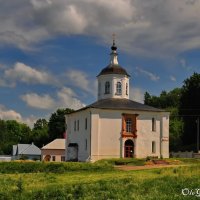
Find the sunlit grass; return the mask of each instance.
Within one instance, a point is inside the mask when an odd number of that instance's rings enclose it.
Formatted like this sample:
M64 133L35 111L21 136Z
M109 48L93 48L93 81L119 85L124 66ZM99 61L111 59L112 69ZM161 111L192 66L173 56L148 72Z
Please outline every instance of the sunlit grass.
M191 162L187 161L187 166L177 166L170 168L164 168L133 171L122 171L114 169L104 170L105 169L93 170L80 170L80 167L76 170L70 171L63 173L22 173L0 174L0 199L43 199L101 199L139 199L137 200L146 199L192 199L197 198L193 196L183 196L181 193L181 189L187 187L192 189L199 188L200 182L200 166L199 161ZM21 179L22 181L22 190L20 193L18 184ZM185 162L182 160L181 164Z

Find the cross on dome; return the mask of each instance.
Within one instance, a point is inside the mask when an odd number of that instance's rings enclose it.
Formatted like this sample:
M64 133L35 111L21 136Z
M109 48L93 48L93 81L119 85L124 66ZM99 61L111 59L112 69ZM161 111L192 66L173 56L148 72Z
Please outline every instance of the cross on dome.
M115 43L115 36L117 36L113 33L112 35L113 39L113 43L111 47L112 52L111 52L110 56L111 56L110 60L110 64L113 65L118 65L118 61L117 56L118 55L116 51L117 49L117 47Z

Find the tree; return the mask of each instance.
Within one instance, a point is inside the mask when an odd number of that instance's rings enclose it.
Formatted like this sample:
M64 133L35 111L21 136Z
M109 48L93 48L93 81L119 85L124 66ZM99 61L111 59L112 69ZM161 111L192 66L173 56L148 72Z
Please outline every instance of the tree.
M49 130L49 134L50 140L52 140L58 138L63 138L63 135L65 131L65 115L70 113L74 111L74 110L67 108L65 109L58 109L55 113L54 112L51 116L49 120L48 126Z
M5 120L0 120L0 150L1 154L11 154L12 150L12 145L19 143L25 143L28 141L29 141L31 130L26 124L20 123L14 120L10 120L4 121Z
M196 73L194 73L191 77L185 80L182 89L182 94L180 99L179 114L182 115L184 123L184 131L182 139L184 145L194 145L190 147L195 149L195 145L197 136L197 125L196 123L197 117L200 117L200 74Z
M32 142L38 146L38 147L42 147L44 145L49 142L48 125L48 121L47 123L46 119L38 119L34 125L34 126L32 130L31 138L31 142Z
M182 142L181 138L183 133L183 122L181 118L179 117L178 112L179 112L178 107L173 107L165 109L170 112L169 130L169 140L170 142L169 147L171 151L176 151L181 149L182 147Z
M163 91L161 92L160 96L151 96L150 94L146 92L144 98L145 99L144 101L146 105L148 105L163 109L170 112L169 132L170 142L170 150L176 150L181 148L182 143L181 139L183 131L183 122L179 116L178 110L182 89L178 88L176 88L169 92Z
M153 106L159 108L165 109L166 108L174 107L178 107L182 89L178 88L176 88L171 91L167 93L166 91L162 91L159 97L151 95L147 92L145 93L144 98L144 103L147 105Z

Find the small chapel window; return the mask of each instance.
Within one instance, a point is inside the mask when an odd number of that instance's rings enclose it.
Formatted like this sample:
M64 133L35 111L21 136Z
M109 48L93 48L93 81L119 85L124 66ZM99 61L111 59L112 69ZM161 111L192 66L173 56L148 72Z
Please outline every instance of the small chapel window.
M128 83L126 83L126 95L128 95Z
M77 131L79 131L79 120L77 120Z
M87 118L85 118L85 130L87 130Z
M110 82L107 81L105 84L105 94L110 94Z
M122 87L121 82L117 82L116 89L116 93L117 95L121 95L122 91Z
M98 96L100 96L101 92L101 83L99 83L98 86Z
M74 131L76 131L76 119L74 122Z
M155 118L152 118L152 131L156 131L156 122Z
M87 139L85 139L85 150L87 150Z
M132 122L131 118L127 118L129 119L126 119L126 132L132 132Z

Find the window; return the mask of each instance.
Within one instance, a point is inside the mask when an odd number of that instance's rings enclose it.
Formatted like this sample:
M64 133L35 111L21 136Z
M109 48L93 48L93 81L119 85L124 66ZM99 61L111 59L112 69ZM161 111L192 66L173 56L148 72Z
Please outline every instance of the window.
M74 131L76 131L76 119L74 122Z
M122 91L122 87L121 82L117 82L116 89L116 93L117 95L121 95Z
M156 122L155 118L152 118L152 131L156 131Z
M87 118L85 118L85 130L87 130Z
M61 161L65 161L65 156L61 156Z
M128 83L126 83L126 95L128 95Z
M77 120L77 131L79 131L79 120Z
M101 83L99 83L98 86L98 96L100 96L101 92Z
M132 122L131 118L127 118L126 121L126 132L132 132Z
M85 150L87 150L87 138L85 141Z
M110 82L107 81L105 84L105 94L110 94Z
M55 161L56 159L56 157L54 156L52 156L52 161Z
M154 141L152 141L152 153L156 153L156 142Z

